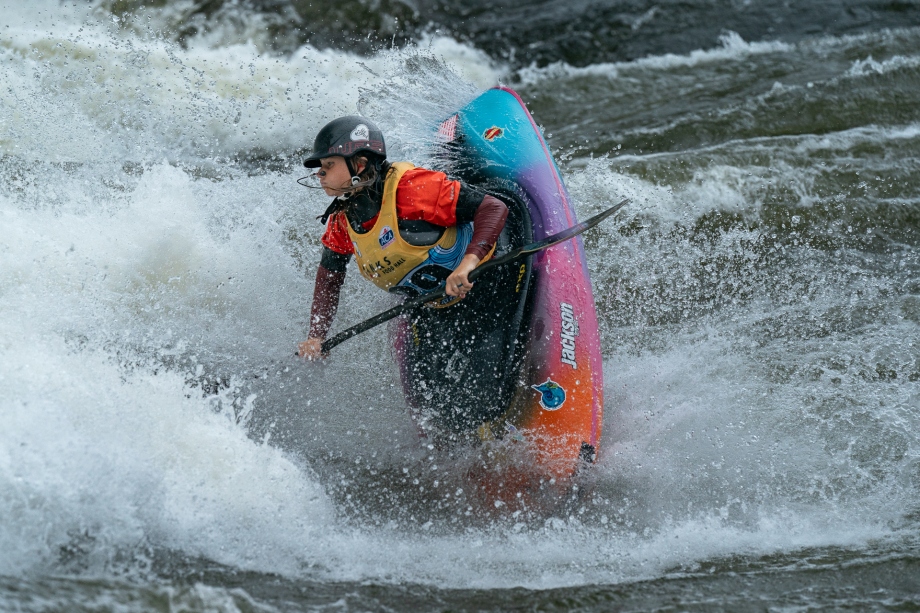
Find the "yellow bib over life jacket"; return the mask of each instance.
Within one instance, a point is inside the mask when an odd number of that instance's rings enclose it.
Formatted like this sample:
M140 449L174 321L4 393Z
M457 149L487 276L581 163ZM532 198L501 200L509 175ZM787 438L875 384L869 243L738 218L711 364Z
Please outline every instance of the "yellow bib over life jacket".
M413 245L404 240L399 231L396 204L396 191L403 173L415 167L409 162L394 162L385 180L381 209L374 226L365 233L356 233L350 224L345 224L354 247L356 262L362 275L377 286L387 291L415 296L437 289L460 263L472 238L473 223L459 224L445 229L438 240L432 245ZM447 306L456 302L459 298L447 297L436 306ZM487 261L494 252L494 246L481 261Z

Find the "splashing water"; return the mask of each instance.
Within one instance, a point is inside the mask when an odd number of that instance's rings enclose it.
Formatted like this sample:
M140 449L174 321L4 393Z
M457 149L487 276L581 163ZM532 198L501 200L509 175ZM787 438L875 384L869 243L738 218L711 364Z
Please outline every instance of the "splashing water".
M701 590L731 586L740 558L752 576L811 569L849 564L869 578L878 560L916 560L920 357L916 171L920 119L902 97L917 91L916 29L757 44L729 34L713 49L576 68L563 64L515 71L444 35L363 56L302 45L286 55L272 52L260 24L228 15L181 45L155 32L169 25L176 3L126 24L117 12L49 3L0 6L8 21L0 39L0 512L0 609L45 610L16 594L44 594L85 608L116 593L138 611L151 599L194 610L288 610L272 592L315 591L316 603L335 602L345 584L347 610L418 604L401 586L419 586L422 601L486 602L482 608L541 601L511 588L559 589L560 598L592 603L588 586L654 585L664 595L685 579ZM383 126L393 158L425 164L436 122L500 78L516 82L546 130L582 218L623 196L636 203L628 217L586 236L604 342L606 391L605 438L585 502L559 518L476 518L456 476L472 458L442 455L418 443L404 406L384 329L351 340L325 364L310 369L289 357L305 330L325 198L296 184L300 156L321 124L339 114L363 112ZM390 303L350 274L337 320L341 325L362 320ZM662 603L635 587L636 609ZM782 590L769 583L757 589L780 601ZM365 585L398 586L381 598Z

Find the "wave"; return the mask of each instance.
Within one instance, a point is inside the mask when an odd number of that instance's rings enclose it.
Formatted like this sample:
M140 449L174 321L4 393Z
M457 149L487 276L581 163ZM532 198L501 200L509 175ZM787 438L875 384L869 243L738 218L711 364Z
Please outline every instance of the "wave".
M875 61L870 54L865 60L856 60L849 71L848 76L856 78L872 75L883 75L887 73L908 69L916 69L920 64L920 57L915 56L911 57L897 56L881 61Z
M920 118L897 92L914 89L918 76L915 46L919 29L905 29L852 36L816 39L791 45L770 43L752 46L737 40L724 49L678 57L652 57L632 62L576 68L560 65L522 70L524 95L534 99L534 113L549 127L546 134L551 146L574 158L604 155L645 155L663 152L703 152L721 143L798 135L842 133L865 126L910 126Z
M633 351L608 346L608 446L595 475L597 497L566 518L454 527L442 517L465 511L431 493L414 493L429 505L403 510L386 505L391 473L422 481L450 480L450 464L437 471L415 443L388 364L384 336L364 340L317 373L279 359L295 341L309 292L284 243L291 228L265 201L246 217L247 204L282 176L238 177L219 186L166 165L145 172L146 180L127 192L129 209L75 213L2 206L2 216L18 242L4 245L3 267L17 283L3 287L0 307L9 317L0 329L3 429L0 439L3 574L137 571L154 550L213 560L231 567L329 581L407 582L445 587L546 587L628 582L659 577L680 566L740 554L755 557L825 546L858 547L876 539L897 538L897 521L909 495L891 485L910 473L897 457L859 444L848 451L824 451L796 441L839 423L797 413L811 391L796 378L781 386L759 360L808 373L812 363L792 361L782 350L745 353L744 346L763 338L737 326L720 334L669 334L666 348L648 340ZM606 247L591 247L599 298L604 304L624 277L638 285L678 280L696 257L692 240L677 241L653 269L647 266L650 250L638 239L625 241L613 232ZM899 449L912 445L911 430L863 416L860 440ZM379 307L353 287L341 317L355 320ZM607 343L642 335L607 314ZM866 471L885 470L891 480L868 476L843 484L857 460ZM845 367L826 365L847 378L880 358ZM909 404L910 389L897 392L892 382L888 400ZM839 425L829 443L843 444L852 433ZM227 384L205 387L203 379L229 374ZM269 365L281 375L252 382ZM716 254L730 251L732 240L720 240ZM819 393L828 395L833 385L828 374ZM264 428L246 429L248 415ZM315 247L303 254L312 263Z
M152 369L125 370L108 353L69 344L52 330L37 328L20 313L11 312L7 299L3 307L18 329L3 328L0 358L4 388L0 406L6 424L0 437L0 508L5 518L0 534L4 555L0 563L0 574L10 576L56 570L110 572L121 565L118 557L125 557L133 567L150 549L169 548L243 568L298 569L302 551L290 539L295 531L301 540L322 533L334 510L311 474L270 446L255 444L235 422L229 394L205 398L191 393L181 375Z
M306 44L321 48L348 49L363 55L376 55L381 49L410 44L436 33L471 43L497 61L507 62L515 67L551 64L560 60L576 67L669 54L681 55L718 46L724 32L738 32L748 40L796 42L820 36L837 36L920 24L920 12L906 3L880 4L866 0L837 5L817 2L786 3L772 0L753 4L724 0L666 5L649 0L614 5L594 2L570 2L564 10L541 0L496 9L488 0L441 1L421 0L410 4L399 0L347 0L331 5L317 5L299 0L260 0L192 2L169 0L152 5L134 0L96 0L95 13L116 20L119 28L151 33L184 43L190 39L207 39L222 45L252 41L262 49L288 53Z
M724 66L740 65L745 60L759 56L779 56L790 65L790 70L777 73L786 76L787 72L808 68L813 68L813 64L804 62L800 56L817 56L831 62L834 67L838 66L837 56L848 56L865 49L866 59L850 60L846 57L839 62L840 67L848 66L849 70L840 73L856 77L915 67L917 58L914 53L918 28L900 28L856 35L826 36L793 43L781 41L746 42L737 32L726 32L719 36L716 47L694 50L686 54L671 54L651 55L626 61L596 63L577 67L561 60L541 67L534 63L516 70L515 76L524 87L535 87L546 81L576 81L588 78L624 79L631 78L652 79L647 73L654 71L680 73L680 69L706 67L725 70ZM878 61L873 58L872 52L884 58ZM768 61L781 61L774 57Z
M368 57L302 45L289 57L212 30L185 37L184 46L93 19L80 9L46 2L37 17L17 4L0 47L3 107L15 110L0 119L0 313L0 516L0 575L146 576L159 556L216 561L231 568L327 581L499 588L625 583L695 571L703 562L743 556L759 568L809 547L871 548L876 539L895 541L916 533L918 348L912 340L919 317L916 251L880 237L917 203L910 177L918 131L916 120L857 125L819 133L756 135L654 154L608 147L609 157L571 156L565 176L582 217L619 194L635 201L621 221L586 236L603 332L607 380L604 452L591 475L592 495L565 517L470 520L462 491L441 489L459 462L419 445L401 396L384 329L354 339L323 366L310 369L290 356L305 327L325 197L297 187L297 151L330 116L361 109L385 126L394 155L424 163L435 120L505 74L503 67L454 37L432 37L420 48L381 51ZM805 43L747 43L729 36L721 49L601 66L595 77L606 79L612 65L622 80L667 76L793 54ZM338 321L363 320L389 303L350 275ZM834 62L835 75L873 78L878 72L862 48ZM551 115L539 96L569 96L568 82L552 83L533 67L537 119ZM790 83L800 94L822 88L813 62ZM896 46L871 53L885 74L898 74ZM589 138L607 120L595 109L585 113L578 137ZM260 166L237 161L253 150L284 161ZM694 100L672 97L682 104L665 123L678 125ZM619 134L658 128L640 121L620 124ZM910 41L913 30L869 39ZM580 115L570 96L560 108L569 118ZM899 198L907 205L885 217L886 206Z
M60 192L56 206L36 206L20 192L4 192L0 204L5 232L0 264L7 274L0 289L0 372L3 378L2 411L9 426L0 433L0 505L3 517L4 574L143 572L156 552L213 560L234 568L326 581L406 582L447 587L549 587L637 581L667 575L673 568L742 553L756 558L810 547L859 546L875 539L898 538L900 510L909 506L911 463L899 450L912 445L915 429L862 415L861 404L852 404L848 416L863 423L858 446L837 450L851 433L841 422L801 408L808 393L835 401L834 375L853 388L841 402L865 396L867 380L858 373L887 362L880 353L842 366L816 345L825 378L801 385L816 365L811 359L790 359L782 344L751 349L782 330L782 320L767 326L769 307L721 332L646 316L653 310L693 308L692 280L747 243L743 228L715 232L708 245L689 235L660 241L627 222L587 242L605 327L608 380L607 450L595 473L595 496L566 518L451 524L467 511L461 494L446 500L433 482L451 479L451 464L418 445L401 401L384 334L360 339L318 371L285 359L304 324L310 276L319 248L307 235L324 199L299 192L286 172L238 173L217 181L165 163L133 176L102 166L48 167L29 189ZM601 167L570 174L576 202L595 202L597 194L631 187L640 212L648 218L658 197L662 222L685 197ZM341 320L356 321L380 309L380 300L356 283L341 306ZM899 376L874 388L900 411L909 406L911 389L895 390L909 365L892 364ZM389 504L395 474L404 479L415 504L404 509ZM755 276L760 301L782 284L777 276ZM650 288L648 300L624 300L625 283ZM806 445L800 437L828 430L827 449ZM744 267L724 277L726 287L747 277ZM848 486L839 481L855 467L863 475ZM757 300L719 291L749 307ZM851 346L854 356L865 348L863 336ZM791 304L797 290L793 279L785 294ZM886 350L895 347L888 338L872 344ZM806 310L796 330L808 330Z
M696 50L686 55L668 54L646 57L630 61L592 64L584 67L576 67L560 61L541 68L533 64L516 72L523 86L534 86L547 79L590 77L605 77L611 79L626 77L628 73L652 70L672 70L676 68L696 67L702 64L722 63L728 61L739 61L753 55L762 55L788 52L794 47L790 44L778 41L762 42L746 42L736 32L726 32L719 37L717 49Z
M356 92L383 84L387 75L408 74L404 66L418 58L431 58L431 63L454 66L440 76L461 82L474 81L485 87L495 83L500 73L481 53L442 36L424 40L421 47L384 51L372 57L302 46L287 58L262 54L252 42L214 48L205 41L183 49L171 42L125 34L78 14L45 27L25 19L15 20L0 45L3 81L11 85L0 93L0 103L17 111L0 125L0 155L15 155L55 162L80 162L105 159L127 162L155 162L165 158L174 162L196 163L217 158L231 158L243 151L264 155L290 154L310 147L312 135L331 117L356 112Z

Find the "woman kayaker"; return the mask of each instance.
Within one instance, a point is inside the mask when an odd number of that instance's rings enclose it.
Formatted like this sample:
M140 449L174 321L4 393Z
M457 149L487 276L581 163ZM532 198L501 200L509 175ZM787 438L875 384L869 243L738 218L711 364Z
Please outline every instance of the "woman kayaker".
M502 201L458 181L450 180L444 173L415 167L407 162L388 163L383 134L370 120L359 116L347 116L330 121L316 136L312 153L304 162L305 167L318 169L315 174L325 192L335 199L320 218L326 227L322 240L323 250L316 277L308 339L298 344L298 354L310 361L322 357L321 345L331 327L336 311L348 261L355 255L361 275L388 292L418 295L446 284L445 306L465 297L473 286L467 276L481 262L491 256L509 211Z

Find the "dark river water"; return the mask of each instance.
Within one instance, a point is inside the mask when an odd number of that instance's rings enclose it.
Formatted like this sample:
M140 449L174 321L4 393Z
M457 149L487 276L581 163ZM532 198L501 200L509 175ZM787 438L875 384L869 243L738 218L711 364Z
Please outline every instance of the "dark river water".
M920 4L911 1L759 2L753 0L524 2L348 0L330 5L302 0L0 2L0 611L246 611L920 611ZM476 454L438 451L419 441L406 410L385 326L340 345L323 365L308 366L289 356L305 334L326 197L295 183L316 130L334 116L362 111L384 128L392 159L432 162L432 126L497 82L517 89L542 127L582 219L627 196L629 209L585 236L600 321L606 383L604 429L598 463L585 475L583 499L550 516L485 514L472 505L461 479ZM338 316L339 330L392 304L351 270Z

